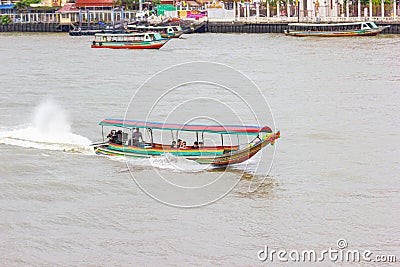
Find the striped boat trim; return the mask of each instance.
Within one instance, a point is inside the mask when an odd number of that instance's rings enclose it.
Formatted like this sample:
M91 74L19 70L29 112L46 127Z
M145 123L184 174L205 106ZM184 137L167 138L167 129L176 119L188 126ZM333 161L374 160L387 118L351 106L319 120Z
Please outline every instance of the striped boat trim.
M141 148L127 149L121 145L104 145L95 147L96 154L115 156L141 157L143 158L154 157L169 153L178 156L182 156L189 160L193 160L201 164L210 164L218 166L222 166L232 164L243 162L252 157L264 147L271 143L273 144L280 136L280 132L269 134L256 144L247 147L243 149L223 154L218 154L215 152L219 152L223 149L214 149L216 150L209 149L205 150L210 154L203 153L205 151L189 149L185 151L174 149L167 149Z
M168 153L175 155L191 155L195 156L208 155L214 155L223 154L224 150L225 149L186 149L156 148L142 148L129 146L125 146L114 144L110 144L106 147L111 150L141 154L152 155L160 155Z

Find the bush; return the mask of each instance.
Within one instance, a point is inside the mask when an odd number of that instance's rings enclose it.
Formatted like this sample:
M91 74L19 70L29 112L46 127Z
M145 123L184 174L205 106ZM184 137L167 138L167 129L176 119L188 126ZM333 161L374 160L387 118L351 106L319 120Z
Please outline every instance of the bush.
M8 15L5 15L1 16L1 21L0 23L3 25L7 25L11 23L11 20L9 16Z

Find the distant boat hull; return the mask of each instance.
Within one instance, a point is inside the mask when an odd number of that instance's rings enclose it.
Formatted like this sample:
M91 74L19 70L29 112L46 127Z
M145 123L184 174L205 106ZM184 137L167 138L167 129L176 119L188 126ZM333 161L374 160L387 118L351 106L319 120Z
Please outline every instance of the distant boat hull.
M144 42L137 43L127 42L95 42L94 41L90 48L99 48L120 49L159 49L168 41L166 40L158 40L160 41Z
M301 23L297 23L289 24L289 29L284 31L286 36L305 37L344 37L367 36L375 36L390 26L378 26L372 22L355 22L353 23L339 23L335 24L323 23L313 23L309 24Z
M161 33L161 36L164 38L180 38L180 36L184 33L182 32L178 32L174 33Z
M293 32L289 32L285 31L285 36L308 37L312 36L319 37L344 37L365 36L374 36L379 35L380 31L369 32L363 31L356 31L336 32L309 32L305 31Z

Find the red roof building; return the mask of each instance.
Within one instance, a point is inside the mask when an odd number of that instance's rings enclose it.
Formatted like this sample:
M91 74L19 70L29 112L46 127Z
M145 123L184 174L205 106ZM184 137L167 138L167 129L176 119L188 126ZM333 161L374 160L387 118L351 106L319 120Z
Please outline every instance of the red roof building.
M78 7L113 7L113 0L76 0L75 4L77 8Z
M69 4L66 4L55 12L66 13L75 12L79 12L79 10L80 9L76 8L75 4L71 3L67 3Z
M161 0L161 4L164 5L168 4L175 5L175 3L178 1L172 0Z

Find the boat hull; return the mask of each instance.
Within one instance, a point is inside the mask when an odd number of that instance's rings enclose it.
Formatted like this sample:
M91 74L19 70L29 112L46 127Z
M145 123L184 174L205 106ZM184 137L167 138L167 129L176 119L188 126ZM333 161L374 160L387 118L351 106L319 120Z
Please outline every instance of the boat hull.
M169 39L176 38L180 38L180 37L183 33L184 32L180 32L176 33L172 33L174 34L166 33L161 33L161 36L164 38L171 38Z
M278 133L272 133L267 136L258 142L243 149L237 151L237 147L218 147L194 149L160 149L155 147L149 148L132 147L113 144L94 146L95 153L100 155L115 156L123 156L137 158L145 158L158 157L169 153L202 164L207 164L217 166L223 166L240 163L245 161L252 157L261 150L261 149L269 144L274 144L275 140L280 137L279 131Z
M132 42L93 42L91 46L91 48L98 48L119 49L159 49L169 40L157 40L159 41L143 42L134 43Z
M290 31L286 30L284 31L286 36L305 37L345 37L366 36L376 36L381 32L387 27L379 27L379 29L365 30L340 31Z

